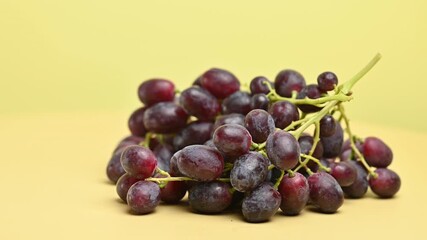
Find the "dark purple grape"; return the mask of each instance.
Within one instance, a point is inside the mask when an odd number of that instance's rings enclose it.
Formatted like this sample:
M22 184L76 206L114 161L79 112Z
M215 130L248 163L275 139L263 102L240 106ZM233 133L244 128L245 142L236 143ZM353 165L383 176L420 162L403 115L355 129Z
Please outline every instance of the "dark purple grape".
M369 178L369 185L372 191L380 197L383 198L390 198L394 196L399 190L401 185L401 181L399 175L393 171L389 169L383 168L379 168L374 171L376 172L378 176L376 178L371 176Z
M294 168L298 163L300 155L300 147L297 141L294 136L287 132L283 131L275 131L274 133L270 134L266 142L266 146L267 154L271 162L278 168L282 170L286 170Z
M147 132L147 131L145 128L143 120L144 113L146 109L145 107L141 107L132 113L128 121L128 125L129 129L132 134L133 135L141 137L144 137Z
M189 116L188 115L183 108L171 102L162 102L154 105L150 107L145 111L144 116L144 125L146 129L152 132L161 134L165 134L177 132L182 128L186 126L187 122Z
M269 104L269 100L267 96L265 94L261 93L257 94L255 94L251 97L251 101L250 105L251 109L262 109L268 111Z
M140 181L132 185L129 190L127 196L127 202L130 207L132 212L136 214L146 214L152 212L158 205L160 201L160 190L159 186L155 183L147 181Z
M352 160L356 160L357 156L353 153L349 139L345 140L342 146L342 149L340 154L339 157L341 161ZM357 140L355 142L356 147L363 156L363 144L361 141Z
M246 192L251 190L255 188L260 184L265 181L268 173L268 169L269 161L261 153L255 152L250 152L241 156L236 160L232 169L230 173L230 177L231 185L237 190L241 192Z
M126 148L123 152L121 156L121 163L125 171L131 175L139 178L144 179L152 176L157 166L157 160L155 156L151 150L147 148L137 145L133 145L135 146L130 146Z
M252 138L250 134L245 127L235 124L226 124L216 129L213 135L213 140L215 145L220 152L229 157L237 157L244 154L249 152L252 142Z
M197 86L201 87L201 76L199 76L199 77L195 79L192 85L193 86Z
M133 184L141 180L142 179L134 177L126 173L122 176L121 176L117 182L116 187L116 191L119 197L125 202L127 202L127 195L128 191Z
M222 113L224 114L239 113L245 115L251 110L251 97L248 92L237 91L229 96L223 100L222 105Z
M322 143L324 151L324 152L323 156L327 158L335 158L339 156L340 155L343 142L343 130L340 124L337 122L336 126L335 133L329 137L321 137L320 139Z
M367 163L371 166L379 168L385 168L390 165L393 159L393 155L392 151L381 139L374 137L369 137L364 140L363 147L363 154Z
M330 115L325 115L320 121L320 136L324 137L328 137L332 136L335 132L336 128L336 122L334 118Z
M291 97L293 91L300 92L306 85L304 77L298 72L294 70L292 70L286 69L288 70L283 70L276 76L274 84L276 92L281 96L286 97Z
M197 212L210 214L219 213L226 209L231 204L232 200L232 196L229 185L223 182L213 181L215 182L196 183L189 191L188 199L191 208Z
M178 167L178 159L179 159L181 154L181 150L180 150L176 152L175 152L171 158L170 160L169 171L167 171L171 174L169 175L179 177L179 176L183 176L185 175L181 173Z
M330 174L336 179L340 186L344 187L352 185L355 181L357 177L357 170L356 168L353 164L348 161L342 161L340 162L334 163L330 165L331 170Z
M201 83L202 87L206 89L216 97L220 99L223 99L227 97L240 89L240 83L238 79L234 75L228 71L221 69L216 68L212 68L204 73L201 77Z
M174 148L168 144L159 144L154 148L153 153L156 157L157 161L157 167L167 172L169 172L170 160L174 153Z
M256 109L251 111L246 115L245 120L245 126L247 130L248 130L252 137L252 140L256 143L261 143L266 141L268 136L275 130L275 124L273 119L269 113L264 110L258 109Z
M182 149L177 157L177 165L180 172L185 175L194 179L202 181L211 181L221 176L224 166L224 161L222 156L219 151L204 145L192 145L186 147Z
M209 121L214 120L216 116L220 113L220 106L216 98L206 90L202 88L198 87L190 87L182 92L180 98L180 105L191 115L197 118L202 121Z
M183 129L176 135L174 139L173 144L176 150L179 150L187 146L197 144L202 144L204 143L211 138L213 130L213 123L207 122L193 122Z
M113 154L121 152L119 153L121 154L126 147L133 145L137 145L144 141L144 137L140 137L131 135L131 136L126 137L121 140L118 144L114 151L113 150Z
M278 190L281 196L281 205L280 207L284 214L289 215L297 215L303 210L307 203L309 198L309 186L306 178L301 174L297 172L292 178L288 173L283 177L279 186Z
M164 187L160 189L160 197L161 201L171 204L173 204L179 202L185 195L187 191L187 186L185 182L181 181L169 181ZM159 173L155 173L154 177L159 178L165 178L166 176Z
M203 145L216 149L216 147L214 143L213 144L213 139L209 139L211 140L206 141Z
M301 150L301 153L305 154L309 154L313 146L314 140L312 136L306 135L302 135L298 140L299 145ZM313 153L312 156L318 159L322 158L323 154L323 146L321 142L319 141L317 144Z
M366 170L359 164L355 161L350 160L349 163L350 163L356 168L357 172L357 177L351 186L343 187L342 188L347 197L354 198L360 198L364 196L367 191L368 187L368 183L367 174Z
M250 90L252 94L260 94L258 93L268 94L270 91L268 86L266 85L269 84L273 89L273 84L267 78L262 76L258 76L251 80L250 85Z
M230 206L230 208L239 209L240 211L242 204L243 200L246 194L238 191L234 191L232 198L232 202Z
M299 113L297 107L293 104L287 101L279 101L270 106L269 112L272 116L275 122L276 127L282 129L286 128L289 125L294 121L300 120L299 119Z
M107 166L106 173L108 178L111 182L116 183L120 177L126 173L121 164L120 157L121 159L121 153L123 152L119 152L113 154Z
M318 172L311 175L308 179L310 190L310 200L313 205L320 211L326 213L334 213L342 206L344 199L343 191L336 180L332 176L325 172Z
M325 92L333 90L338 83L338 79L336 75L332 72L323 72L318 76L317 80L319 87L320 90Z
M268 183L262 183L262 184L246 196L245 197L242 204L242 211L245 221L256 223L257 222L263 222L267 221L276 213L279 208L281 202L281 198L280 193L276 190Z
M302 99L307 98L312 99L316 99L321 97L321 93L317 85L313 84L311 84L306 86L298 93L297 98L298 99ZM297 107L302 111L306 113L310 113L319 111L321 108L312 105L306 104L297 105L299 106Z
M214 131L219 127L226 124L237 124L243 126L245 126L245 116L241 114L235 113L231 113L233 114L229 114L218 116L215 121L213 129Z
M144 82L139 86L138 91L138 95L142 103L143 103L147 106L150 106L160 102L169 102L174 100L175 92L175 86L171 81L163 79L151 79Z

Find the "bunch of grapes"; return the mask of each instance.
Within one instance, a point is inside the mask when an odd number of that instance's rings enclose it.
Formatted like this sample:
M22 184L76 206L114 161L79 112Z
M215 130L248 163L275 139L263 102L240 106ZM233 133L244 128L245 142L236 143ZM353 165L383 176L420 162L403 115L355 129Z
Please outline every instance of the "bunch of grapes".
M179 93L171 81L163 79L152 79L144 82L139 86L138 95L144 106L132 112L128 122L131 135L123 139L115 149L107 167L107 176L116 185L117 195L128 204L134 214L144 214L152 212L160 202L177 203L188 193L188 202L193 211L208 214L219 213L229 208L239 208L247 222L261 222L269 220L279 209L286 215L298 215L308 204L324 213L334 213L342 206L345 196L352 198L362 198L369 188L381 198L390 198L398 192L401 182L399 176L388 168L393 158L392 150L381 140L375 137L360 138L352 134L343 103L352 99L351 87L373 67L381 55L377 55L370 63L350 80L338 86L338 77L332 72L321 73L317 79L317 84L308 84L299 72L292 70L282 70L272 82L263 76L255 77L249 84L250 91L243 91L238 78L228 71L215 68L208 70L195 80L192 86Z

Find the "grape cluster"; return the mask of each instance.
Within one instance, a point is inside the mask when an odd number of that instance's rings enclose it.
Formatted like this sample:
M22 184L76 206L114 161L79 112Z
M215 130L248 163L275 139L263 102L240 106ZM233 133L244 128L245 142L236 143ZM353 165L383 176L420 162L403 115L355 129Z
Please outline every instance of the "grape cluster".
M378 56L349 82L339 85L337 76L332 71L319 74L316 84L308 84L299 72L287 69L279 72L273 83L263 76L255 77L249 84L250 91L244 91L237 77L228 71L216 68L208 70L195 80L191 87L179 92L171 81L164 79L153 79L143 82L138 89L138 95L143 105L131 114L128 124L131 135L119 142L107 166L107 176L116 186L118 196L128 204L134 214L144 214L152 212L161 202L177 203L188 193L188 204L194 212L209 214L218 213L230 208L239 208L247 222L266 222L280 209L286 215L297 215L308 205L324 213L334 213L343 205L344 197L362 198L369 188L381 198L391 198L398 192L401 182L399 176L388 168L393 159L392 150L381 139L374 137L361 138L353 135L342 103L352 99L350 88L376 63ZM311 126L315 126L312 134L307 130Z

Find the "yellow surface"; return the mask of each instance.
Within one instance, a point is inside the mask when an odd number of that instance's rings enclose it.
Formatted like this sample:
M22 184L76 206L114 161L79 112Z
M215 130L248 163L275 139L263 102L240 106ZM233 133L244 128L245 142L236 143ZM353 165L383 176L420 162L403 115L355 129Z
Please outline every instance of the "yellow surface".
M254 238L279 237L289 239L294 236L356 239L378 237L389 239L424 239L422 225L427 214L425 204L426 199L424 145L427 135L425 90L427 86L425 60L427 53L427 2L419 0L397 1L338 1L226 1L120 1L98 0L46 1L0 0L0 144L2 152L0 182L0 239L95 239L150 238L158 234L167 239L183 238L194 239L207 238L227 240L228 236ZM354 122L355 131L361 136L375 135L383 138L394 150L395 160L392 166L402 177L402 190L395 199L382 201L369 194L365 200L348 200L337 215L322 215L306 211L299 217L276 216L271 223L254 225L241 222L238 213L210 216L190 214L185 207L160 206L154 215L141 216L128 215L126 206L118 202L114 187L106 182L105 165L116 142L127 133L126 122L131 111L140 105L136 96L136 88L142 80L158 76L172 79L180 89L190 84L200 73L213 66L229 69L244 82L261 73L271 79L283 68L297 68L311 84L321 71L331 70L337 73L341 81L348 79L362 67L377 51L383 53L383 59L354 89L355 100L348 104L347 112Z

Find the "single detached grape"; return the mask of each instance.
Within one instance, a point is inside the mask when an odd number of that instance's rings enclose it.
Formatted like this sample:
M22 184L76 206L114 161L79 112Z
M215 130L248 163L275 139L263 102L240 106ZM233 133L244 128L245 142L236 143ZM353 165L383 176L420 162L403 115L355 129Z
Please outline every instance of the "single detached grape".
M251 135L245 127L235 124L226 124L216 129L213 135L213 140L215 145L219 151L227 156L232 157L237 157L246 153L249 152L250 146L251 148L252 139Z
M369 185L372 191L380 197L385 198L390 198L394 196L399 190L401 185L401 181L400 178L397 173L389 169L383 168L379 168L374 171L376 172L378 176L376 178L371 176L369 178Z
M343 130L340 124L337 121L336 126L335 133L332 135L328 137L321 137L320 139L322 143L324 151L324 155L323 156L327 158L334 158L340 155L343 142Z
M197 118L202 121L209 121L214 120L219 113L221 109L219 104L216 98L206 90L202 88L198 87L190 87L182 92L180 96L180 105L191 115Z
M320 90L325 92L333 90L338 83L338 79L336 75L332 72L324 72L320 74L317 79L318 85Z
M251 97L248 92L237 91L229 96L223 100L222 105L222 110L223 114L239 113L245 115L251 110Z
M200 81L203 88L207 89L211 93L216 97L220 99L224 99L235 92L239 90L240 86L240 82L233 74L228 71L221 69L216 68L212 68L203 74Z
M188 199L191 208L197 212L211 214L215 213L219 213L226 209L231 204L232 200L232 196L229 185L223 182L213 181L215 182L196 183L189 191Z
M267 221L276 213L279 208L281 201L281 197L279 192L273 188L271 184L267 183L262 183L262 184L246 196L245 197L242 204L242 212L245 220L249 222L262 222Z
M273 119L269 113L264 110L258 109L256 109L251 111L246 115L245 120L245 126L247 130L248 130L252 137L252 140L256 143L261 143L266 141L268 136L275 130L275 124Z
M371 166L379 168L385 168L390 165L393 159L393 155L392 151L381 139L374 137L370 137L366 138L363 144L363 154L367 163Z
M288 70L283 70L279 72L275 79L274 86L276 91L280 96L287 97L291 97L293 91L299 92L303 89L302 88L306 86L306 83L304 77L298 72L294 70L292 70L286 69Z
M250 85L250 90L252 94L258 94L260 93L267 94L270 92L269 88L267 84L268 84L273 88L272 84L267 78L262 76L258 76L251 80Z
M245 116L241 114L235 113L231 113L233 114L228 114L222 115L217 117L213 128L214 131L219 127L226 124L237 124L243 126L245 126Z
M330 115L325 115L320 121L320 136L324 137L328 137L332 136L335 132L336 128L336 122L334 118Z
M171 81L163 79L152 79L142 83L139 87L138 91L138 95L142 103L143 103L147 106L150 106L160 102L168 102L174 100L175 92L175 86Z
M251 109L262 109L268 111L269 104L269 100L267 96L265 94L261 93L257 94L254 94L251 98L251 100L250 105Z
M121 156L121 163L125 171L131 175L139 178L144 179L150 177L154 172L157 166L157 160L155 156L151 150L147 148L138 145L134 145L126 148L123 152Z
M180 172L185 175L194 179L202 181L211 181L221 176L224 166L224 161L222 156L219 151L204 145L191 145L182 149L177 157L177 165ZM171 163L172 165L172 158Z
M311 175L308 179L310 190L310 199L312 204L317 207L319 211L326 213L333 213L337 211L342 205L344 200L344 195L342 190L338 183L332 176L325 172L318 172Z
M173 144L176 150L179 150L187 146L197 144L202 144L204 143L211 138L213 130L213 124L209 122L193 122L183 129L176 135L174 139Z
M300 147L297 141L294 136L287 132L283 131L275 131L274 133L270 134L266 142L266 146L267 154L271 162L278 168L282 170L286 170L294 168L298 163L300 155Z
M157 167L165 171L169 172L170 160L174 153L174 148L168 144L164 143L166 144L159 144L154 148L153 153L156 157L157 161Z
M365 169L359 164L355 161L350 160L349 163L350 163L356 168L357 172L357 176L355 180L351 185L346 187L342 187L343 190L347 197L352 198L360 198L364 196L368 189L368 184L367 173Z
M297 215L303 210L307 203L309 198L309 186L306 178L300 173L296 172L292 177L287 174L283 177L280 183L278 190L281 196L281 203L280 207L284 214L289 215Z
M292 121L295 121L299 120L299 113L297 107L293 104L287 101L280 101L276 102L270 107L269 112L272 116L274 120L276 127L282 129L286 128L286 127L292 123Z
M133 112L130 117L128 121L128 126L132 135L143 137L144 137L147 132L144 125L143 120L144 113L146 108L145 107L141 107Z
M355 166L351 163L349 161L343 161L331 164L330 166L331 170L330 174L336 179L340 186L344 187L352 185L355 181L357 177L357 170Z
M302 99L307 98L312 99L316 99L321 97L321 93L317 85L313 84L311 84L306 86L298 93L297 98L298 99ZM321 108L312 105L306 104L302 104L297 106L305 113L310 113L319 111Z
M126 173L122 176L121 176L117 182L116 187L116 191L119 197L125 202L127 202L127 195L128 191L132 185L141 180L142 179L134 177Z
M186 126L188 115L183 108L176 104L171 102L162 102L154 105L150 107L145 111L144 116L144 125L146 129L152 132L161 134L165 134L177 132L182 128Z
M241 192L246 192L251 190L255 188L260 184L265 181L268 173L268 169L269 161L261 154L257 152L250 152L241 156L236 160L232 169L230 173L230 177L231 185L237 190Z
M158 205L160 201L160 190L159 186L155 183L147 181L139 181L132 185L129 190L127 196L127 203L130 207L132 212L136 214L146 214L152 212Z

